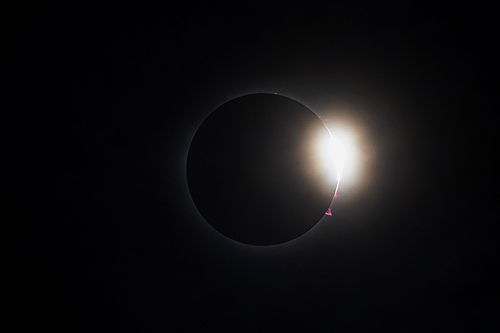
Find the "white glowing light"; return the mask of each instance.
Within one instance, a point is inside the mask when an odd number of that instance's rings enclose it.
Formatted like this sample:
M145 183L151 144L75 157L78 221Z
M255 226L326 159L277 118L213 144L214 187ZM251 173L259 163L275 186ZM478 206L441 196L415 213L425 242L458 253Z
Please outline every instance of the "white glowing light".
M320 172L324 175L328 176L324 180L329 187L336 185L338 173L336 169L336 165L333 159L333 155L331 152L332 149L331 144L331 134L323 132L320 137L317 138L316 154Z
M338 139L332 136L330 140L330 152L332 156L333 164L334 162L337 172L337 181L340 181L345 160L345 154L346 156L345 148L342 142Z
M328 175L326 182L331 185L335 186L340 180L342 177L343 183L347 181L348 183L352 181L353 176L356 171L357 150L352 134L344 129L333 127L329 129L327 125L328 131L327 133L323 132L317 139L317 154L319 165L323 171Z

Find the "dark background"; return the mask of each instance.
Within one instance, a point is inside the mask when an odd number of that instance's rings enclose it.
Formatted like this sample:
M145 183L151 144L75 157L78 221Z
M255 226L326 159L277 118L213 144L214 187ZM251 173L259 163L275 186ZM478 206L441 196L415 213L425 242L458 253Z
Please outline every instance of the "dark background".
M4 45L2 110L4 215L6 315L19 329L31 325L56 331L133 332L208 330L238 331L244 328L266 331L302 330L357 331L445 329L451 331L498 330L497 241L498 230L497 181L498 153L496 144L499 46L497 20L490 8L456 4L452 7L424 7L414 4L334 4L318 7L307 4L196 4L155 6L74 4L60 7L20 5L3 12ZM203 221L190 198L185 176L187 152L195 131L209 113L231 98L254 92L275 92L295 99L328 118L341 109L346 119L361 119L376 152L377 166L371 173L374 180L354 197L346 187L334 204L332 216L298 239L280 246L256 247L242 245L220 236Z

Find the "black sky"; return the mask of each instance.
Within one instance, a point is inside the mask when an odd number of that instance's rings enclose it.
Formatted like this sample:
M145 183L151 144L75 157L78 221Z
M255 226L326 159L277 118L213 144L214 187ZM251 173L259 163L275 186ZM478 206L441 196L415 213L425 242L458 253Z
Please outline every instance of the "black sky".
M116 6L68 5L64 7L16 8L6 17L2 132L6 146L1 157L4 166L6 263L8 314L20 328L31 323L57 331L125 332L202 331L210 327L217 331L240 331L243 327L261 331L400 331L438 329L461 331L498 329L495 269L497 265L498 208L496 192L498 157L496 141L499 43L496 23L490 9L465 6L424 8L417 5L329 5L323 8L302 5L251 4L246 5ZM257 92L277 93L298 100L320 115L361 125L376 154L377 163L369 172L371 182L362 189L341 192L333 207L333 217L320 223L301 238L279 246L255 247L238 244L213 231L200 216L190 199L186 179L187 151L197 128L213 109L234 97Z

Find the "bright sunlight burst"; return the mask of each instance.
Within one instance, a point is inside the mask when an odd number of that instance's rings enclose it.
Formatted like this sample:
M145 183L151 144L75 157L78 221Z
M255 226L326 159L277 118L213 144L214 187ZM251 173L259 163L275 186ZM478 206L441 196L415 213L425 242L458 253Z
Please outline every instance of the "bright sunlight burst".
M343 182L352 180L356 167L356 160L357 152L356 145L352 137L348 131L336 127L328 128L328 133L323 133L317 138L316 151L317 160L322 170L326 170L328 175L327 183L335 186L341 178Z

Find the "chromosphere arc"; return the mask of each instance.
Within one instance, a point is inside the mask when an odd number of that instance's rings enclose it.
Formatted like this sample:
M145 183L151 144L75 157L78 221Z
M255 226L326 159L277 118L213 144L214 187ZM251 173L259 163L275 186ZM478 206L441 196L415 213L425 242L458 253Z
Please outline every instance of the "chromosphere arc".
M299 237L313 227L322 217L330 205L335 187L330 180L332 169L322 167L315 150L318 136L330 136L327 129L317 115L300 103L290 98L273 94L251 94L234 99L220 106L205 119L193 138L188 155L187 166L187 177L191 196L198 210L207 222L220 233L239 242L255 245L267 245L283 243ZM333 151L327 148L326 153Z

